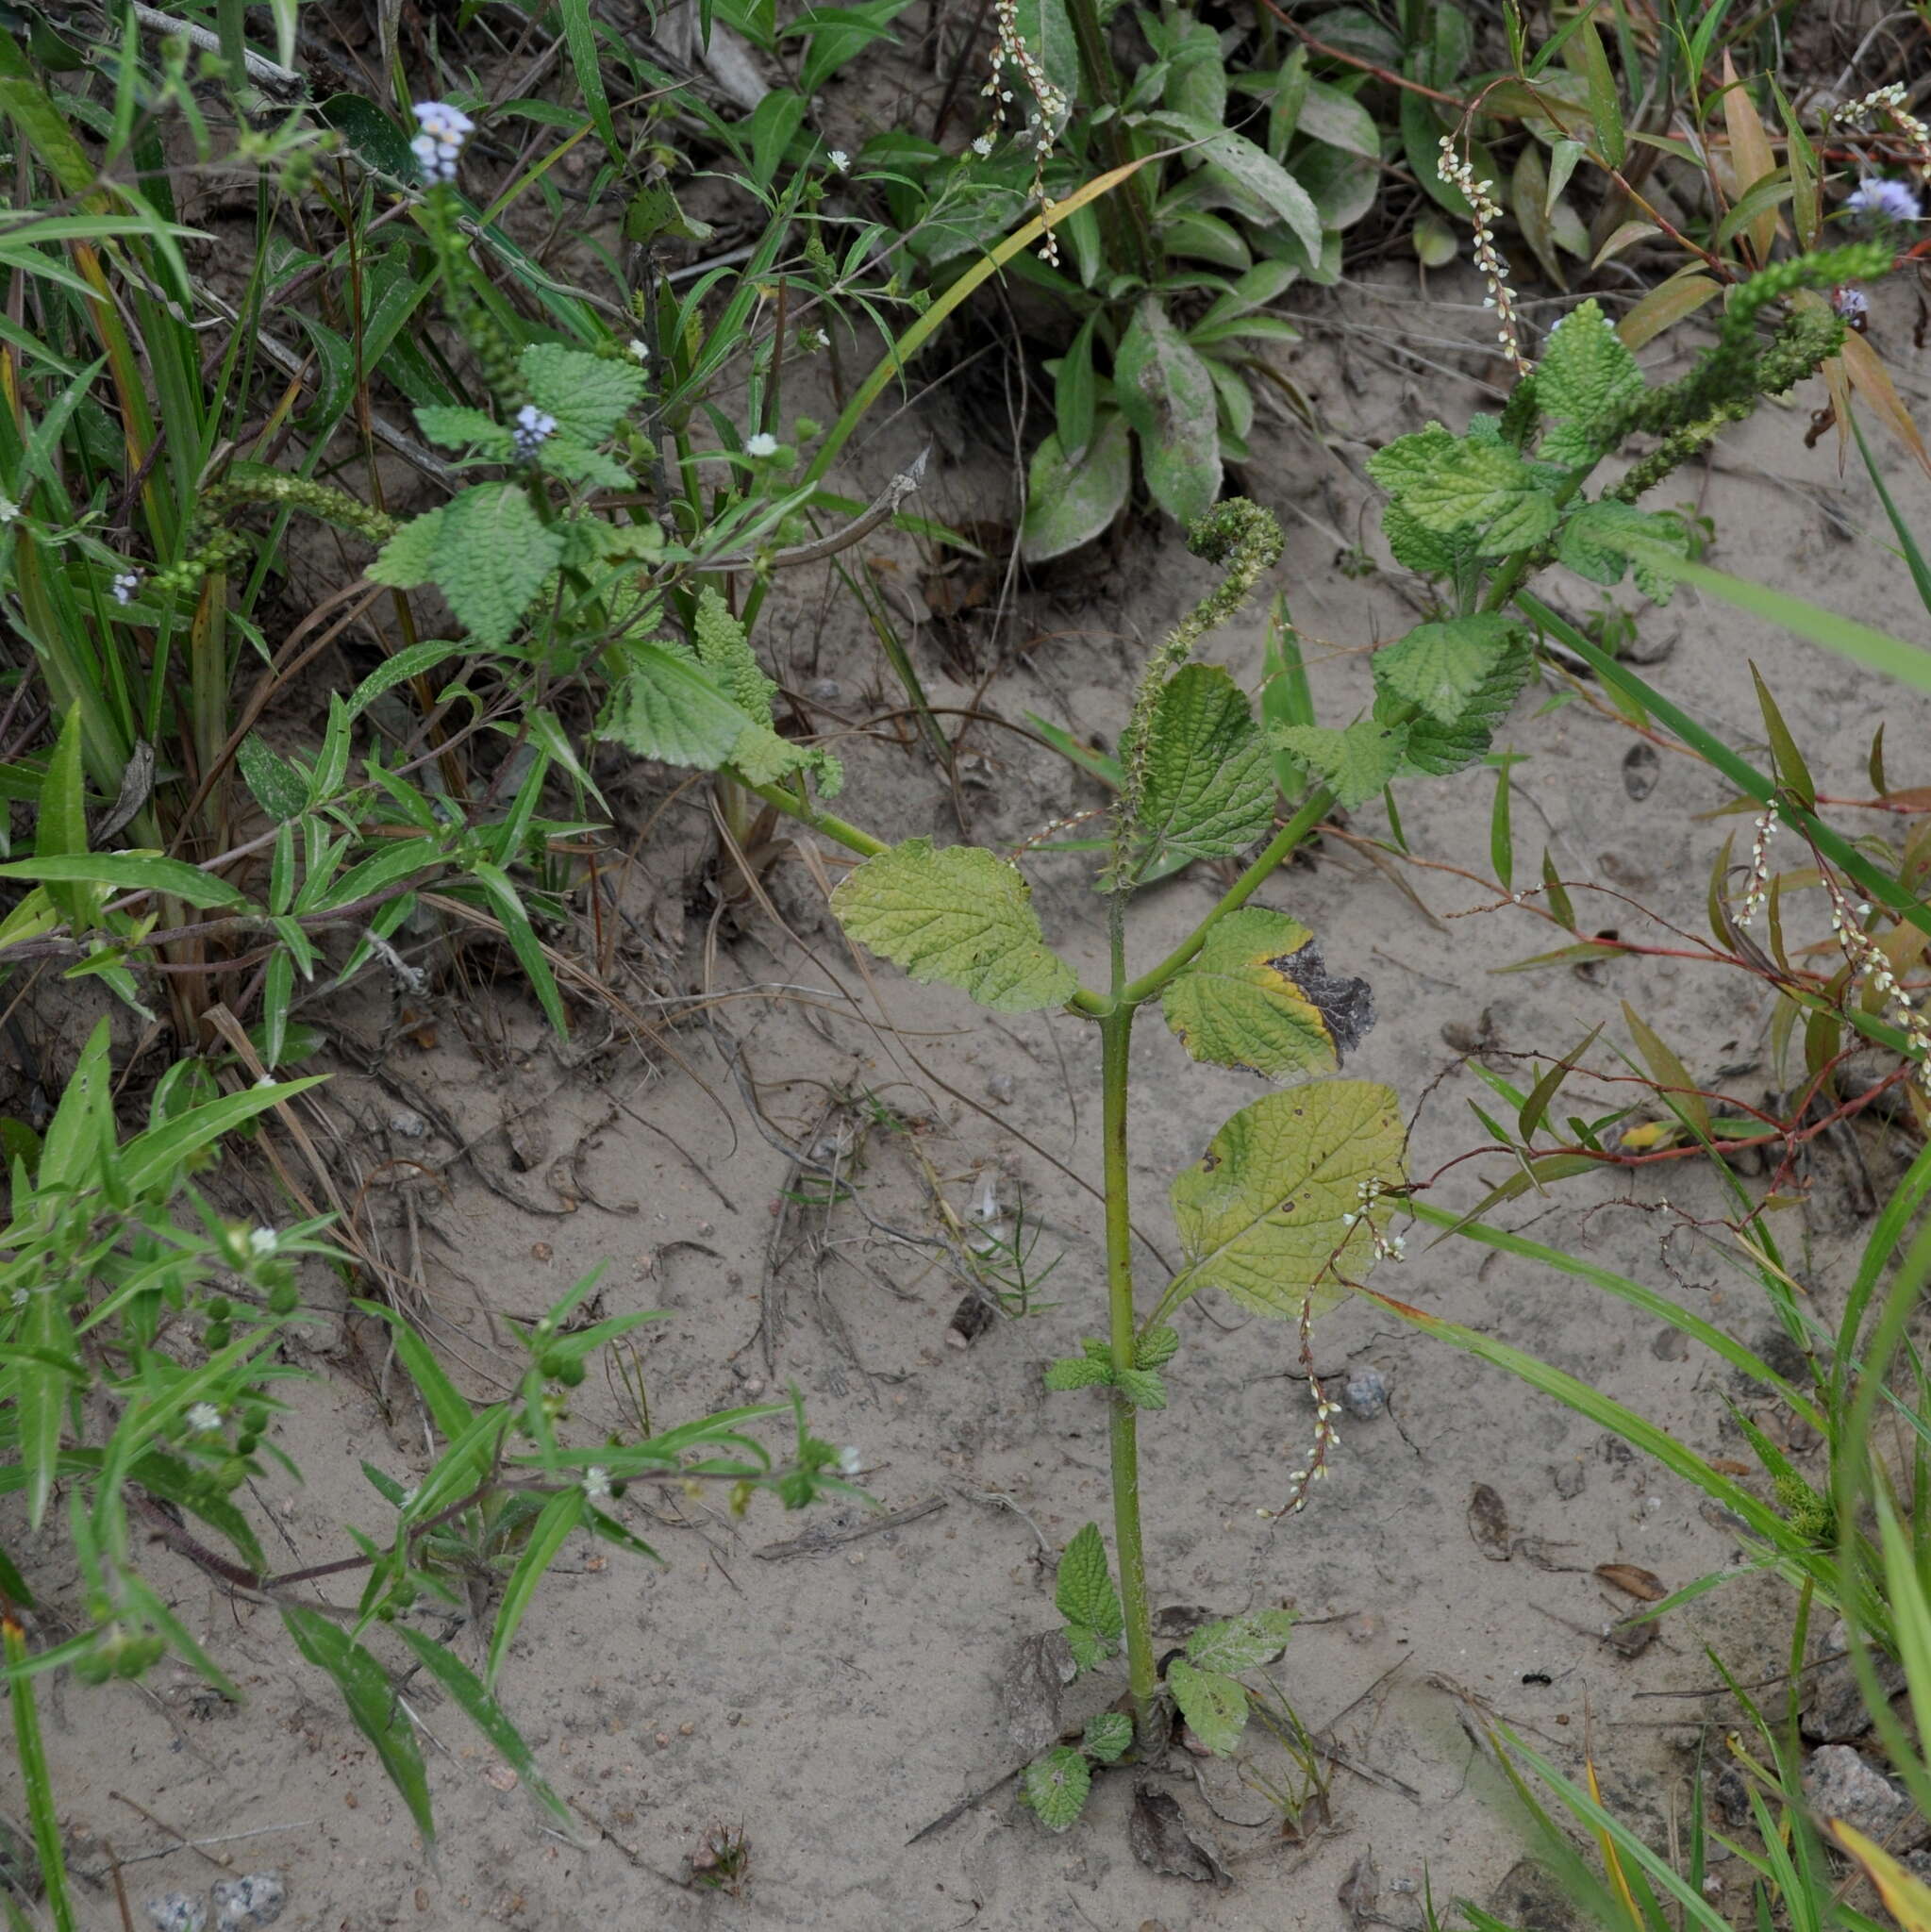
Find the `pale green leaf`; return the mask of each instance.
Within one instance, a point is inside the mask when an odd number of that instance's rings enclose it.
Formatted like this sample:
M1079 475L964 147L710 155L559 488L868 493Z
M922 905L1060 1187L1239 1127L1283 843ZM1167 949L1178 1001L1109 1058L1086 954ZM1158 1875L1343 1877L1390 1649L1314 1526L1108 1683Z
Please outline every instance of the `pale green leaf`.
M511 432L484 411L460 406L426 405L415 409L418 427L428 440L449 449L476 445L491 457L507 458L512 446Z
M624 646L622 659L629 669L612 690L601 732L641 757L711 772L725 764L752 721L726 698L707 674L691 660L655 642Z
M1582 504L1563 524L1558 535L1557 558L1562 564L1591 582L1606 585L1619 584L1630 560L1629 539L1662 545L1677 557L1688 555L1688 541L1680 522L1667 513L1644 511L1620 500L1608 499ZM1636 566L1639 587L1657 604L1667 604L1674 588L1674 578L1639 558Z
M1377 652L1372 662L1377 686L1411 702L1443 724L1453 724L1467 708L1520 634L1519 625L1498 613L1475 613L1417 626L1397 641Z
M1290 173L1256 142L1215 123L1181 114L1169 113L1155 117L1156 125L1174 127L1189 144L1189 153L1224 173L1244 194L1264 207L1298 240L1309 258L1319 261L1323 246L1321 217L1312 199Z
M646 385L646 373L627 357L603 357L552 343L538 342L524 348L518 363L535 407L556 419L558 432L590 446L608 439L623 416L641 399Z
M435 574L444 509L436 508L405 523L385 543L366 571L371 581L395 588L413 589L430 581Z
M1132 1743L1133 1726L1131 1718L1123 1712L1109 1710L1097 1713L1087 1722L1082 1739L1081 1748L1088 1757L1101 1763L1110 1764L1118 1760Z
M1246 1692L1236 1680L1217 1672L1198 1669L1185 1658L1176 1658L1167 1667L1166 1681L1188 1725L1199 1740L1217 1756L1231 1756L1237 1750L1246 1723L1248 1705Z
M1640 370L1596 301L1590 299L1563 317L1550 332L1536 369L1535 398L1537 408L1551 418L1569 420L1588 431L1614 415L1641 394L1644 385Z
M1444 775L1462 769L1487 754L1494 732L1528 679L1533 664L1533 652L1523 642L1503 655L1456 722L1446 724L1424 715L1416 718L1407 725L1402 770L1431 775ZM1397 702L1385 694L1377 699L1377 711Z
M1074 1534L1058 1561L1056 1584L1055 1606L1068 1622L1091 1628L1107 1640L1118 1640L1124 1628L1123 1611L1110 1574L1106 1549L1097 1526L1090 1523Z
M1395 500L1382 507L1382 531L1397 562L1422 575L1431 577L1444 576L1456 572L1464 547L1425 528Z
M1188 1638L1187 1654L1191 1663L1202 1670L1230 1674L1258 1667L1278 1655L1288 1642L1295 1620L1290 1611L1275 1609L1256 1612L1202 1625Z
M537 1518L498 1606L488 1657L485 1683L492 1690L513 1638L541 1579L567 1539L581 1521L588 1502L583 1488L574 1485L549 1497Z
M1407 735L1401 726L1373 719L1363 719L1340 730L1318 726L1275 726L1271 734L1273 741L1319 774L1344 808L1354 809L1385 788L1401 769Z
M1113 377L1119 408L1140 439L1141 468L1156 502L1188 527L1210 510L1219 494L1222 473L1214 383L1203 358L1172 322L1158 297L1149 293L1140 299L1114 358Z
M452 609L478 641L492 649L506 643L563 553L560 534L541 522L521 485L499 483L471 487L436 513L437 525L429 539L426 574L419 530L423 518L403 528L379 556L370 574L378 581L405 587L427 575L441 590ZM407 544L399 558L391 558L398 545Z
M1161 1410L1167 1407L1168 1397L1163 1380L1156 1371L1140 1367L1117 1372L1114 1379L1123 1395L1136 1409Z
M707 586L700 593L696 608L692 640L698 660L741 710L758 722L771 723L777 686L764 671L751 648L745 628L732 614L715 587Z
M279 823L286 823L301 815L308 803L307 782L289 762L273 750L257 732L249 732L238 749L237 758L246 788L263 810Z
M1333 1071L1373 1023L1373 998L1367 981L1330 974L1309 932L1284 914L1250 906L1226 916L1213 926L1200 950L1162 992L1162 1009L1168 1024L1193 1059L1253 1071L1268 1077Z
M1374 119L1353 95L1324 81L1308 79L1296 131L1319 142L1378 163L1381 153L1380 136Z
M1024 1779L1024 1799L1046 1827L1061 1833L1076 1823L1084 1808L1090 1787L1091 1773L1087 1758L1080 1751L1069 1746L1057 1746L1027 1766Z
M1073 551L1107 530L1127 499L1132 478L1131 439L1124 418L1113 411L1101 411L1088 444L1077 461L1068 461L1057 434L1045 437L1031 460L1021 541L1022 554L1029 562L1042 562Z
M1177 1353L1180 1340L1177 1330L1167 1324L1156 1324L1140 1337L1136 1351L1136 1363L1140 1368L1156 1369L1164 1366Z
M1083 1357L1055 1360L1044 1372L1044 1385L1050 1391L1062 1392L1111 1383L1112 1374L1108 1363Z
M1186 1257L1188 1292L1216 1286L1256 1312L1296 1319L1310 1302L1317 1313L1340 1301L1347 1291L1341 1275L1363 1275L1373 1263L1371 1219L1378 1225L1389 1210L1377 1200L1364 1212L1363 1184L1397 1185L1402 1177L1404 1137L1396 1095L1383 1085L1340 1080L1307 1083L1265 1096L1238 1112L1216 1134L1206 1156L1178 1174L1171 1197Z
M1077 990L1077 974L1046 946L1037 915L1030 907L1030 887L1016 866L981 847L957 846L936 849L928 839L911 839L861 863L832 891L831 908L848 935L923 982L939 981L960 988L979 1003L1000 1011L1028 1011L1062 1004Z
M1430 422L1420 430L1391 441L1367 458L1367 468L1374 482L1397 499L1453 458L1460 441L1440 424Z
M1114 1644L1090 1626L1080 1624L1068 1623L1063 1632L1070 1651L1078 1672L1089 1671L1107 1661L1114 1653Z
M1160 691L1148 727L1144 750L1144 784L1140 819L1154 856L1195 858L1229 856L1257 841L1272 825L1275 789L1267 745L1253 717L1249 700L1225 671L1215 665L1183 665Z
M1527 464L1502 444L1470 439L1461 441L1399 491L1402 507L1425 527L1440 535L1469 534L1479 555L1496 558L1539 543L1554 527L1557 513L1554 498Z

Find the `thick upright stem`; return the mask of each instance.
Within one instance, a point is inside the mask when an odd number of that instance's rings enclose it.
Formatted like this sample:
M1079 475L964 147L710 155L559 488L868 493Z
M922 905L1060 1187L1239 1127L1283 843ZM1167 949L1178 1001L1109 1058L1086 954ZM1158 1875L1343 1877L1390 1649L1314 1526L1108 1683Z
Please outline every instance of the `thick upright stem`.
M1136 1330L1132 1269L1127 1126L1129 1046L1135 1008L1119 1004L1099 1022L1102 1042L1105 1217L1111 1359L1117 1373L1136 1365ZM1140 1506L1137 1411L1121 1390L1112 1391L1109 1428L1115 1541L1129 1674L1137 1733L1147 1742L1152 1707L1157 1686L1152 1644Z
M1110 109L1098 134L1109 167L1119 169L1137 162L1132 135L1118 112L1121 89L1096 0L1068 0L1067 15L1073 28L1081 72L1081 90L1089 114ZM1136 183L1129 183L1126 192L1104 210L1102 219L1112 228L1117 256L1145 283L1155 281L1162 262L1144 194Z

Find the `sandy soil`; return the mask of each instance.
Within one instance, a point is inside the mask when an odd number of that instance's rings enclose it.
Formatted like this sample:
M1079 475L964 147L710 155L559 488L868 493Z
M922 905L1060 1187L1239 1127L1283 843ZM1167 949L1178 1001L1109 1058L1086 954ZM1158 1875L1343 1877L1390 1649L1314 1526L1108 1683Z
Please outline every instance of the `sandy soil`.
M714 1034L684 1024L671 1055L561 1055L512 1001L492 1066L465 1041L466 998L444 1002L435 1048L395 1031L386 1066L475 1142L495 1192L436 1129L406 1147L387 1126L403 1104L344 1054L331 1106L376 1131L355 1158L372 1173L389 1147L436 1171L411 1196L435 1331L480 1393L505 1317L533 1315L598 1262L604 1310L668 1309L640 1342L653 1417L663 1423L795 1382L820 1433L861 1448L867 1487L888 1507L940 1506L894 1529L784 1557L771 1546L863 1515L727 1519L640 1486L623 1507L669 1568L569 1551L519 1636L504 1697L558 1787L608 1832L586 1850L558 1841L448 1705L422 1699L442 1840L433 1864L328 1684L296 1659L275 1619L156 1550L178 1609L249 1693L245 1709L213 1713L182 1675L57 1698L49 1750L84 1864L165 1842L110 1794L125 1791L191 1837L273 1828L237 1859L287 1874L291 1928L462 1927L1190 1928L1195 1932L1421 1923L1421 1895L1489 1897L1524 1847L1465 1723L1494 1715L1573 1770L1590 1723L1606 1795L1661 1842L1685 1811L1693 1753L1711 1644L1745 1678L1783 1662L1786 1600L1758 1581L1706 1596L1632 1658L1602 1636L1635 1606L1591 1573L1622 1560L1677 1585L1739 1559L1738 1541L1690 1492L1567 1411L1357 1306L1317 1331L1322 1372L1373 1364L1392 1388L1392 1412L1349 1424L1333 1476L1301 1518L1268 1522L1312 1421L1290 1331L1220 1306L1189 1308L1170 1410L1145 1423L1145 1507L1157 1603L1223 1612L1287 1603L1305 1619L1272 1676L1303 1723L1339 1746L1324 1829L1297 1843L1238 1768L1181 1758L1155 1781L1214 1830L1234 1876L1225 1888L1152 1874L1127 1849L1128 1776L1106 1777L1081 1827L1053 1838L1000 1789L914 1845L913 1834L1017 1763L1007 1692L1020 1644L1053 1624L1049 1549L1107 1510L1101 1401L1042 1393L1040 1368L1097 1320L1100 1259L1095 1042L1063 1015L994 1021L849 954L804 865L772 875L790 935L754 911L706 969L704 913L685 909L705 825L686 805L643 852L629 903L672 985L744 991L715 1014L766 1117L757 1121ZM1559 1055L1630 998L1698 1073L1756 1098L1769 1084L1764 1008L1742 979L1668 958L1496 977L1549 941L1524 912L1453 917L1493 897L1446 872L1382 870L1333 839L1261 895L1315 929L1331 962L1373 980L1380 1017L1348 1071L1392 1083L1415 1115L1413 1169L1423 1175L1484 1137L1465 1105L1484 1092L1443 1034L1480 1026L1496 1053ZM1422 420L1483 408L1465 284L1448 277L1424 311L1408 281L1317 299L1291 369L1336 431L1257 430L1249 491L1282 513L1290 545L1277 577L1309 642L1323 715L1346 716L1368 689L1364 649L1414 621L1398 585L1338 567L1364 525L1360 457ZM1630 731L1579 701L1548 709L1529 691L1508 725L1523 870L1546 840L1566 877L1599 879L1693 930L1727 821L1711 774L1666 750L1647 796L1623 782ZM1905 570L1840 530L1882 525L1867 484L1802 442L1809 393L1757 419L1680 485L1717 519L1720 561L1911 636L1923 630ZM1418 1240L1395 1291L1540 1353L1709 1451L1729 1454L1726 1375L1621 1305L1511 1259ZM1825 790L1856 795L1872 729L1886 720L1893 783L1914 783L1923 714L1835 659L1686 596L1648 634L1676 640L1658 681L1737 740L1753 737L1752 658L1776 691ZM1138 655L1207 581L1172 535L1143 528L1027 617L1042 636L991 681L984 707L1111 740ZM291 1562L339 1554L345 1525L384 1523L358 1460L411 1482L425 1463L424 1424L401 1393L387 1416L367 1388L377 1344L318 1274L317 1368L280 1440L308 1481L264 1485ZM1502 1218L1676 1295L1756 1343L1773 1325L1748 1281L1680 1214L1719 1211L1707 1180L1677 1168L1514 1205ZM1036 1220L1053 1308L948 1347L957 1282L890 1230L936 1231L918 1155L963 1216L983 1175ZM1166 1185L1257 1084L1190 1063L1153 1019L1135 1041L1135 1213L1154 1248L1174 1252ZM977 838L1012 844L1098 794L1025 738L978 727L967 792ZM817 584L791 583L762 627L795 686L836 679L826 712L864 718L884 669ZM958 836L951 799L921 752L851 741L849 811L885 833ZM1779 1232L1828 1315L1859 1227L1853 1169L1826 1143ZM1480 774L1403 787L1406 827L1418 854L1484 870L1491 786ZM1075 859L1031 865L1048 933L1091 975L1104 935ZM998 479L946 455L961 425L940 419L929 510L953 521L1003 513ZM1163 952L1219 890L1199 868L1138 903L1135 952ZM671 1883L711 1825L746 1834L749 1877L735 1901ZM774 1135L835 1154L860 1204L784 1206L807 1192ZM902 419L850 465L851 487L875 486L935 428ZM129 1873L141 1895L215 1875L179 1852ZM1257 611L1212 647L1250 684L1260 668ZM1503 1549L1471 1534L1474 1485L1507 1511ZM1908 342L1907 292L1885 291L1876 324L1891 347ZM937 703L970 703L925 638L920 655ZM670 788L648 773L624 798L633 832ZM878 547L885 581L910 585L919 558L901 542ZM371 1212L403 1227L394 1172L377 1176ZM375 1002L345 1021L373 1048L392 1017ZM1493 1159L1457 1170L1440 1192L1465 1205ZM594 1375L581 1415L602 1427L618 1410ZM757 1330L767 1300L783 1305L769 1371ZM1861 1149L1881 1185L1897 1153L1875 1135ZM865 1126L870 1093L917 1130ZM1073 1716L1114 1693L1107 1680L1068 1694ZM1907 507L1925 485L1895 462ZM1284 1773L1257 1739L1253 1772Z

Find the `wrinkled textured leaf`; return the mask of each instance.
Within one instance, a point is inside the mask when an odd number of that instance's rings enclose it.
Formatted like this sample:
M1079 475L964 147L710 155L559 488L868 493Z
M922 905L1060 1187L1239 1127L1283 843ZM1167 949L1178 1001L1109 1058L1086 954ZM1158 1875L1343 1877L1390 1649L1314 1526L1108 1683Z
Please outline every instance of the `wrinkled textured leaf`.
M543 582L562 558L561 534L541 523L521 486L500 483L473 486L441 508L413 520L390 540L368 571L372 580L402 589L434 580L454 611L479 642L494 648L507 642Z
M1452 725L1423 715L1409 724L1404 751L1404 770L1435 776L1457 772L1487 754L1494 732L1529 678L1534 655L1524 642L1504 656L1470 701L1468 707Z
M1366 981L1330 975L1308 931L1284 914L1249 906L1219 921L1195 958L1166 986L1161 1008L1170 1026L1194 1059L1251 1070L1269 1077L1333 1071L1373 1022L1372 992Z
M1168 1397L1163 1379L1154 1371L1140 1367L1118 1372L1114 1379L1123 1395L1135 1408L1159 1411L1167 1407Z
M1204 359L1173 324L1159 299L1152 294L1141 297L1114 358L1114 383L1120 408L1140 438L1141 468L1155 500L1180 523L1190 526L1212 508L1220 491L1222 469L1214 382Z
M1132 1719L1123 1712L1109 1710L1095 1714L1086 1724L1081 1746L1087 1756L1102 1763L1109 1764L1118 1760L1132 1742L1133 1729Z
M1440 722L1450 724L1461 716L1520 634L1520 627L1499 613L1475 613L1440 622L1420 625L1396 642L1377 652L1372 664L1378 687L1412 702Z
M1137 1366L1147 1369L1162 1367L1177 1353L1180 1339L1177 1330L1166 1324L1157 1324L1140 1337L1136 1352Z
M1321 726L1276 726L1272 733L1273 741L1320 775L1344 808L1353 809L1382 790L1401 770L1407 736L1403 727L1373 718L1357 721L1341 731Z
M1146 735L1141 824L1157 855L1197 858L1233 855L1260 838L1273 823L1274 786L1268 751L1245 694L1220 666L1184 665L1161 691Z
M1606 585L1619 584L1631 558L1623 539L1666 546L1678 556L1688 555L1688 541L1680 522L1667 513L1647 512L1615 499L1583 503L1564 523L1557 538L1558 561L1590 581ZM1639 587L1658 605L1667 603L1674 588L1674 579L1638 558L1636 571Z
M763 670L750 645L744 626L732 615L720 593L708 585L699 594L693 626L693 641L698 660L737 706L751 718L770 724L777 687Z
M640 400L647 384L644 371L627 358L602 357L553 343L537 343L524 349L519 365L535 407L555 418L558 432L591 446L608 438L624 413Z
M1404 1139L1395 1093L1382 1085L1339 1080L1307 1083L1265 1096L1234 1115L1215 1136L1205 1157L1182 1172L1172 1186L1173 1208L1184 1245L1190 1291L1216 1286L1258 1313L1294 1318L1310 1300L1317 1313L1340 1301L1347 1291L1335 1269L1360 1275L1373 1264L1370 1220L1379 1226L1389 1210L1381 1201L1363 1213L1362 1183L1397 1184L1401 1180Z
M1528 466L1502 444L1471 439L1456 441L1454 450L1442 453L1399 492L1402 507L1426 528L1443 536L1469 532L1480 556L1500 556L1534 545L1553 530L1557 513L1554 498Z
M1644 388L1642 375L1630 350L1619 337L1597 303L1591 298L1562 318L1550 332L1536 369L1535 400L1539 408L1552 418L1572 420L1587 429L1632 401Z
M1041 1756L1026 1768L1024 1780L1024 1798L1044 1825L1055 1832L1064 1832L1076 1822L1083 1811L1090 1787L1091 1773L1085 1755L1071 1746L1061 1746Z
M1124 418L1106 411L1098 417L1088 445L1077 461L1069 461L1057 433L1046 437L1032 457L1021 541L1022 553L1028 561L1040 562L1068 553L1100 535L1110 525L1125 502L1132 483L1131 439Z
M1110 1640L1117 1640L1124 1629L1123 1612L1110 1574L1106 1549L1097 1525L1089 1524L1075 1533L1060 1558L1056 1578L1055 1605L1070 1624L1085 1626Z
M1216 1671L1200 1669L1183 1657L1169 1665L1166 1677L1183 1717L1199 1740L1217 1756L1230 1756L1237 1750L1246 1724L1248 1702L1244 1689L1234 1679Z
M1062 1004L1078 988L1074 970L1047 948L1037 915L1030 907L1030 887L1016 866L981 847L934 847L928 839L912 839L861 863L834 890L831 909L850 936L923 982L939 981L957 987L979 1003L1000 1011L1027 1011Z
M1190 1662L1204 1671L1232 1674L1260 1666L1278 1655L1288 1642L1295 1622L1291 1613L1280 1609L1260 1611L1202 1625L1186 1641Z
M1058 1359L1050 1364L1044 1373L1044 1385L1050 1391L1062 1392L1090 1387L1109 1385L1113 1374L1107 1362L1083 1357Z
M642 758L713 772L728 761L749 721L695 662L658 643L627 645L623 658L629 669L613 690L603 726L604 734Z

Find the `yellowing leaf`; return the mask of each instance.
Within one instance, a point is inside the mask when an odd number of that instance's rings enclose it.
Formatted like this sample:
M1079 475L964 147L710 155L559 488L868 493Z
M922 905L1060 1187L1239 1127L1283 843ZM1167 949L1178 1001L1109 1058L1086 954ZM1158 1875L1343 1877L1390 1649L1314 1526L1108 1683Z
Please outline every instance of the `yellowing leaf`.
M1927 474L1931 475L1931 456L1910 414L1898 394L1885 365L1863 335L1854 330L1846 332L1839 355L1852 390L1871 405Z
M1215 1285L1256 1312L1292 1319L1310 1302L1316 1312L1336 1305L1347 1291L1341 1274L1364 1274L1373 1261L1370 1226L1389 1212L1362 1192L1365 1185L1393 1185L1401 1180L1404 1139L1395 1093L1385 1086L1353 1081L1309 1082L1266 1096L1235 1114L1215 1136L1204 1158L1183 1171L1174 1183L1171 1199L1186 1254L1185 1294Z
M1199 954L1166 986L1161 1007L1171 1028L1192 1058L1279 1077L1292 1073L1330 1073L1373 1022L1373 998L1366 981L1332 976L1309 933L1287 915L1251 907L1228 915L1212 928Z
M981 847L957 846L936 849L928 839L911 839L863 862L843 879L831 895L831 908L849 936L907 971L916 981L950 983L996 1011L1027 1011L1062 1004L1078 988L1074 970L1047 948L1037 915L1030 907L1030 887L1016 866Z
M1628 310L1617 326L1617 334L1633 352L1702 307L1720 291L1719 282L1705 275L1686 275L1673 277L1650 291Z
M1724 115L1738 199L1776 170L1776 161L1767 132L1745 87L1739 81L1730 55L1725 51L1723 68ZM1757 214L1748 226L1755 261L1759 265L1767 261L1775 240L1777 216L1773 206Z
M1839 1819L1830 1821L1830 1828L1839 1842L1870 1877L1891 1916L1904 1932L1931 1932L1931 1888L1916 1877L1892 1856L1855 1827Z

